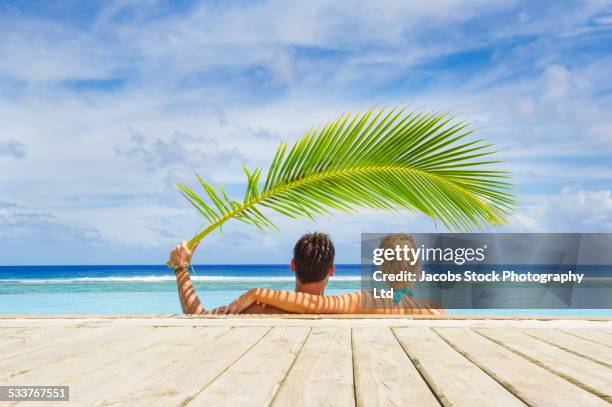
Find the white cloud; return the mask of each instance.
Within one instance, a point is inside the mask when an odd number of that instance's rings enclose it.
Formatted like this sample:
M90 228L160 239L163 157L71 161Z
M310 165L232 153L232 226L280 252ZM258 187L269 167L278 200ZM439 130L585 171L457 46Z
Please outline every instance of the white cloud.
M97 39L90 34L70 28L58 23L24 18L9 19L5 17L2 22L3 30L3 39L0 43L0 54L3 62L0 66L0 73L14 79L31 82L72 79L107 78L117 67L117 63L107 56L108 50L104 47L100 47Z
M604 15L596 17L593 20L594 23L598 25L612 25L612 15L608 14L609 15Z
M553 64L546 67L543 74L544 92L542 96L542 101L545 103L558 102L563 102L575 92L581 94L589 88L590 84L587 79L571 73L568 69L561 65L557 65Z
M517 217L518 223L514 229L536 232L612 232L612 191L608 189L590 190L579 189L566 186L558 194L547 196L540 196L524 207Z
M235 149L231 150L226 150L220 147L219 143L216 139L205 137L196 137L189 134L174 131L168 138L148 138L137 132L130 130L129 144L116 146L115 150L117 154L131 158L143 160L150 169L165 168L174 165L181 165L191 168L211 167L223 164L238 164L245 161L244 157Z
M0 140L0 157L4 156L7 157L11 157L19 159L24 158L27 150L24 144L16 140L8 139L5 141Z
M26 264L37 264L44 263L49 258L54 257L52 251L56 249L61 256L65 256L67 251L77 252L84 249L87 253L93 248L102 249L108 244L101 237L99 231L86 223L64 222L51 213L37 211L22 205L12 202L1 202L0 207L0 244L3 248L0 252L0 263L7 264L17 263ZM74 256L82 261L83 257L77 254ZM66 258L65 262L72 262L72 259Z

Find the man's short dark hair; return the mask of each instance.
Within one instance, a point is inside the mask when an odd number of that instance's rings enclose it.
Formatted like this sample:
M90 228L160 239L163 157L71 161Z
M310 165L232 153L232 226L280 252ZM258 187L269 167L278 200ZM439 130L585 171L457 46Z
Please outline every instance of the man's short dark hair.
M293 255L296 274L301 283L310 283L323 281L327 276L334 261L335 251L334 245L327 234L315 232L314 233L306 234L299 239L294 248Z

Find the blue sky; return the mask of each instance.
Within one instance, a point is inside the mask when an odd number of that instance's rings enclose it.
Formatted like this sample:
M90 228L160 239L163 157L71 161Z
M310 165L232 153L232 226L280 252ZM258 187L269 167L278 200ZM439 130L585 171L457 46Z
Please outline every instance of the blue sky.
M433 110L447 110L476 122L481 134L497 143L518 184L521 204L513 223L496 231L612 232L612 7L611 1L366 1L266 1L208 2L112 1L16 2L0 1L0 264L100 264L163 263L169 248L182 238L190 238L202 222L170 183L174 180L193 184L192 170L238 194L243 189L241 164L267 166L275 146L343 113L373 106L402 103ZM359 232L438 231L431 220L415 214L390 215L366 211L357 216L337 216L317 222L277 219L282 231L263 235L239 225L228 225L221 237L215 235L205 241L196 261L212 263L278 263L288 261L294 240L308 230L328 231L337 243L338 262L359 262Z

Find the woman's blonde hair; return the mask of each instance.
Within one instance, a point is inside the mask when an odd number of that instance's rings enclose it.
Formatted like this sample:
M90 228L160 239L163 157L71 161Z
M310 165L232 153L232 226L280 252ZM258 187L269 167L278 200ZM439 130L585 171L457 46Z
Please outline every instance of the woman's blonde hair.
M413 265L411 259L391 260L385 260L381 265L379 269L384 275L393 274L397 274L405 271L406 272L419 273L421 265L420 261L417 257L417 260ZM398 246L402 247L406 246L409 250L415 248L415 244L413 238L407 234L391 234L383 237L380 242L380 249L394 249ZM387 284L394 288L412 287L412 283L408 281L388 281Z

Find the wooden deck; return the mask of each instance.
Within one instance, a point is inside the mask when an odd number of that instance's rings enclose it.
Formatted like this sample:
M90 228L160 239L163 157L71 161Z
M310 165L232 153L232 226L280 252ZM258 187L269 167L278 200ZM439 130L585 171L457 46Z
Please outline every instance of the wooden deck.
M193 318L160 316L156 317L94 318L0 318L0 385L70 385L70 402L55 402L60 406L72 405L169 406L253 406L264 405L351 406L396 405L433 406L438 405L469 406L492 405L583 406L608 405L612 400L612 321L558 320L524 320L367 318L363 319L318 317L235 318ZM16 404L49 405L54 403L31 402Z

